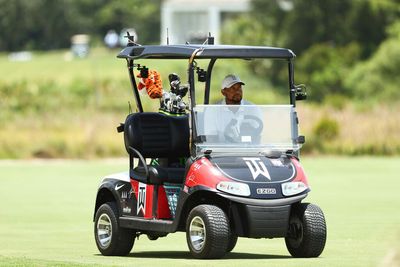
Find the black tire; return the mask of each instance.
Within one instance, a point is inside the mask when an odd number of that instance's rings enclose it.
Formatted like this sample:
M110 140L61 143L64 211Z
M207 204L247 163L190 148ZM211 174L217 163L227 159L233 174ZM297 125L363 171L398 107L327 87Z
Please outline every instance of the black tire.
M147 235L148 239L152 241L158 240L160 238L165 237L169 234L168 233L160 232L148 232Z
M323 212L317 205L306 203L301 203L292 207L292 210L289 223L289 231L288 235L285 239L286 246L291 255L298 258L301 257L305 258L312 257L318 257L324 249L327 235L325 218Z
M193 257L201 259L220 258L226 254L229 244L230 230L228 218L223 210L216 206L210 205L200 205L192 209L187 220L186 227L186 234L188 247Z
M115 202L109 202L100 206L96 213L95 220L94 228L94 232L96 244L99 250L103 255L108 256L123 256L127 255L131 251L134 244L135 234L133 230L129 229L120 228L118 222L118 211Z
M148 234L147 236L149 240L154 241L158 240L159 238L159 237L154 235L150 235Z
M231 252L234 248L236 245L238 238L239 237L235 234L231 232L229 239L228 248L227 247L227 252Z

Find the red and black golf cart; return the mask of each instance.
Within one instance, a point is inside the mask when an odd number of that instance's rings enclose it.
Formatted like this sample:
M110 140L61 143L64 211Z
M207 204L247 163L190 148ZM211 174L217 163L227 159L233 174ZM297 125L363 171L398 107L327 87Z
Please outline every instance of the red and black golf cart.
M118 58L126 59L137 111L128 115L124 123L118 127L118 132L123 132L126 149L129 155L129 171L106 176L99 185L94 212L94 236L99 251L104 255L127 255L132 249L135 239L140 235L146 235L152 241L178 231L185 232L190 253L196 258L221 258L235 247L238 237L255 238L284 238L288 250L293 257L318 257L323 251L326 240L326 225L323 213L317 205L302 202L310 190L307 179L299 160L299 150L305 138L298 134L298 120L296 110L296 100L306 99L305 89L294 84L293 61L296 55L289 49L270 47L211 45L137 45L132 42L118 54ZM272 105L210 105L211 77L215 63L227 59L251 60L256 59L280 60L287 64L288 74L288 104ZM150 72L145 63L147 59L158 60L181 60L187 63L187 85L182 85L176 74L170 74L171 92L163 95L159 112L144 112L135 75L146 78ZM195 87L199 82L203 84L203 104L196 100ZM199 67L198 61L206 62L204 68ZM187 92L187 104L182 101Z

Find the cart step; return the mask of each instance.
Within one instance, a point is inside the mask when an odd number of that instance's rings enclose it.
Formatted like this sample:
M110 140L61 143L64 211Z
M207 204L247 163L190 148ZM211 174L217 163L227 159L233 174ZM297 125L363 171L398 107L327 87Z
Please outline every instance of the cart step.
M174 221L170 220L148 219L132 217L121 217L119 218L120 226L123 228L128 228L138 230L147 230L151 231L168 232L168 233L175 232L176 228L173 223Z

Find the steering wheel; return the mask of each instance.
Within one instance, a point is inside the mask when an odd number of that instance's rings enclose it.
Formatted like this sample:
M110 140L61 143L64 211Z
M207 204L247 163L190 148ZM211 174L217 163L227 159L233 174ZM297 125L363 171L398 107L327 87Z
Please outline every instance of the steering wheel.
M245 115L244 118L244 120L240 126L240 129L241 135L245 135L245 131L249 131L251 136L256 136L260 135L263 129L263 124L262 120L258 117L253 115ZM255 127L250 123L246 122L246 120L249 121L253 121L256 123L256 127Z
M240 134L235 126L236 126L237 122L237 119L232 119L225 128L224 131L224 136L226 140L232 143L239 143L240 141Z
M240 143L241 141L241 136L251 136L253 140L258 139L257 138L261 133L263 129L263 123L261 119L256 116L252 115L245 115L244 120L241 124L239 129L235 127L237 123L237 119L232 119L225 128L224 131L224 136L226 140L232 143ZM254 121L256 125L256 127L254 127L252 123L248 122L245 121Z

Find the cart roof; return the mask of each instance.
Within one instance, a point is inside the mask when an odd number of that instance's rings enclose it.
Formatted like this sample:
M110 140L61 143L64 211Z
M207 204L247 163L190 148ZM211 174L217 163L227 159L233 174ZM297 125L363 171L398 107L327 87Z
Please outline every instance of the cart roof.
M138 59L142 58L155 59L188 59L198 50L194 58L201 59L224 58L266 58L289 59L294 58L295 54L289 49L275 47L253 46L223 45L146 45L144 46L129 46L125 48L118 54L117 58L123 58Z

